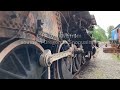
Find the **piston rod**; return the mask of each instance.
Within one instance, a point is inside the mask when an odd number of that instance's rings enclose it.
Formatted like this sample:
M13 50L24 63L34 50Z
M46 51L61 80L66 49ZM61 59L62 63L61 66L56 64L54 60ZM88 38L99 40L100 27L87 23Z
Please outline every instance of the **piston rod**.
M51 62L51 64L55 61L65 57L73 55L71 54L73 53L69 50L66 51L64 51L59 53L53 54L48 60L50 64Z
M75 51L80 52L81 50L79 48L75 49L75 47L71 46L73 47L69 47L71 48L65 51L53 54L51 54L51 51L49 49L44 51L42 55L40 57L40 64L45 67L50 67L53 62L58 60L64 58L64 57L73 56L73 55Z

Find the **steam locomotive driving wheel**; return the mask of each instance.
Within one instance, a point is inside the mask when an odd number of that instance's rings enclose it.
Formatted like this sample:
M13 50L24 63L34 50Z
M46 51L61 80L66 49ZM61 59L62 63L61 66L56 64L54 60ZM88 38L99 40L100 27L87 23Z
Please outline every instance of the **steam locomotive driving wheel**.
M46 78L47 76L47 69L41 66L40 67L39 60L40 56L43 52L44 50L40 45L40 44L34 41L22 39L20 40L18 40L12 43L5 48L0 54L0 78L3 79L37 79Z
M81 71L82 58L82 54L80 52L79 54L75 54L73 58L73 73L75 74L79 73L80 69Z
M72 79L74 75L71 73L73 72L72 67L73 64L72 57L68 57L70 56L63 58L57 61L57 69L58 79ZM67 41L63 41L63 43L61 43L58 47L57 51L58 53L61 52L68 50L70 47L69 43Z

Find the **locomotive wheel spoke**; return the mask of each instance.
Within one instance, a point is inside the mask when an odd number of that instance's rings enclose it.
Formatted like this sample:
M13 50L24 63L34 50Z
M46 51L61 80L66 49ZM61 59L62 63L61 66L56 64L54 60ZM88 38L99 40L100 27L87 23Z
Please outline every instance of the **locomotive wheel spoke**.
M19 70L12 57L10 55L10 59L13 64L17 70Z
M18 79L24 79L25 77L12 73L1 68L0 69L0 78L2 79L14 79L12 78ZM2 74L2 75L1 76L1 74ZM6 75L7 75L7 76L6 77ZM11 78L10 78L10 77L11 77Z
M23 70L26 76L26 69L23 64L22 64L20 60L17 56L15 52L13 51L12 53L15 57L18 64L22 70L22 72ZM14 62L15 62L15 61L14 60Z
M31 62L30 63L30 58L29 54L28 49L29 48L25 47L27 55L29 66Z
M42 77L47 71L47 70L48 69L44 70L40 76Z
M79 57L79 54L76 54L73 59L73 73L79 72L81 68L81 57Z
M79 59L78 61L77 54L74 61L74 62L77 69L78 69L80 64L79 63Z

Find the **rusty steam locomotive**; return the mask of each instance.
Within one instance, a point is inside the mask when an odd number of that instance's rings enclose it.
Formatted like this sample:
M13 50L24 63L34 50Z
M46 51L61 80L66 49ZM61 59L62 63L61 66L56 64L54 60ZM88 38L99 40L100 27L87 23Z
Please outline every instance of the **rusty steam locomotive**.
M85 63L91 59L92 53L92 36L89 32L93 29L94 25L96 24L95 17L91 15L88 11L0 11L0 78L3 79L73 79L75 75L79 72L81 68Z

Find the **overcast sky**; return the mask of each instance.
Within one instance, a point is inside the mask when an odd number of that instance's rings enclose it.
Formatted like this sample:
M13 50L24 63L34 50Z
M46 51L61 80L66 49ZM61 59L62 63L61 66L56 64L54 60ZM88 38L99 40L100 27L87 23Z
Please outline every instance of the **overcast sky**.
M90 14L94 14L98 25L106 31L108 27L108 26L113 25L115 28L119 23L120 25L120 11L90 11L89 10Z

